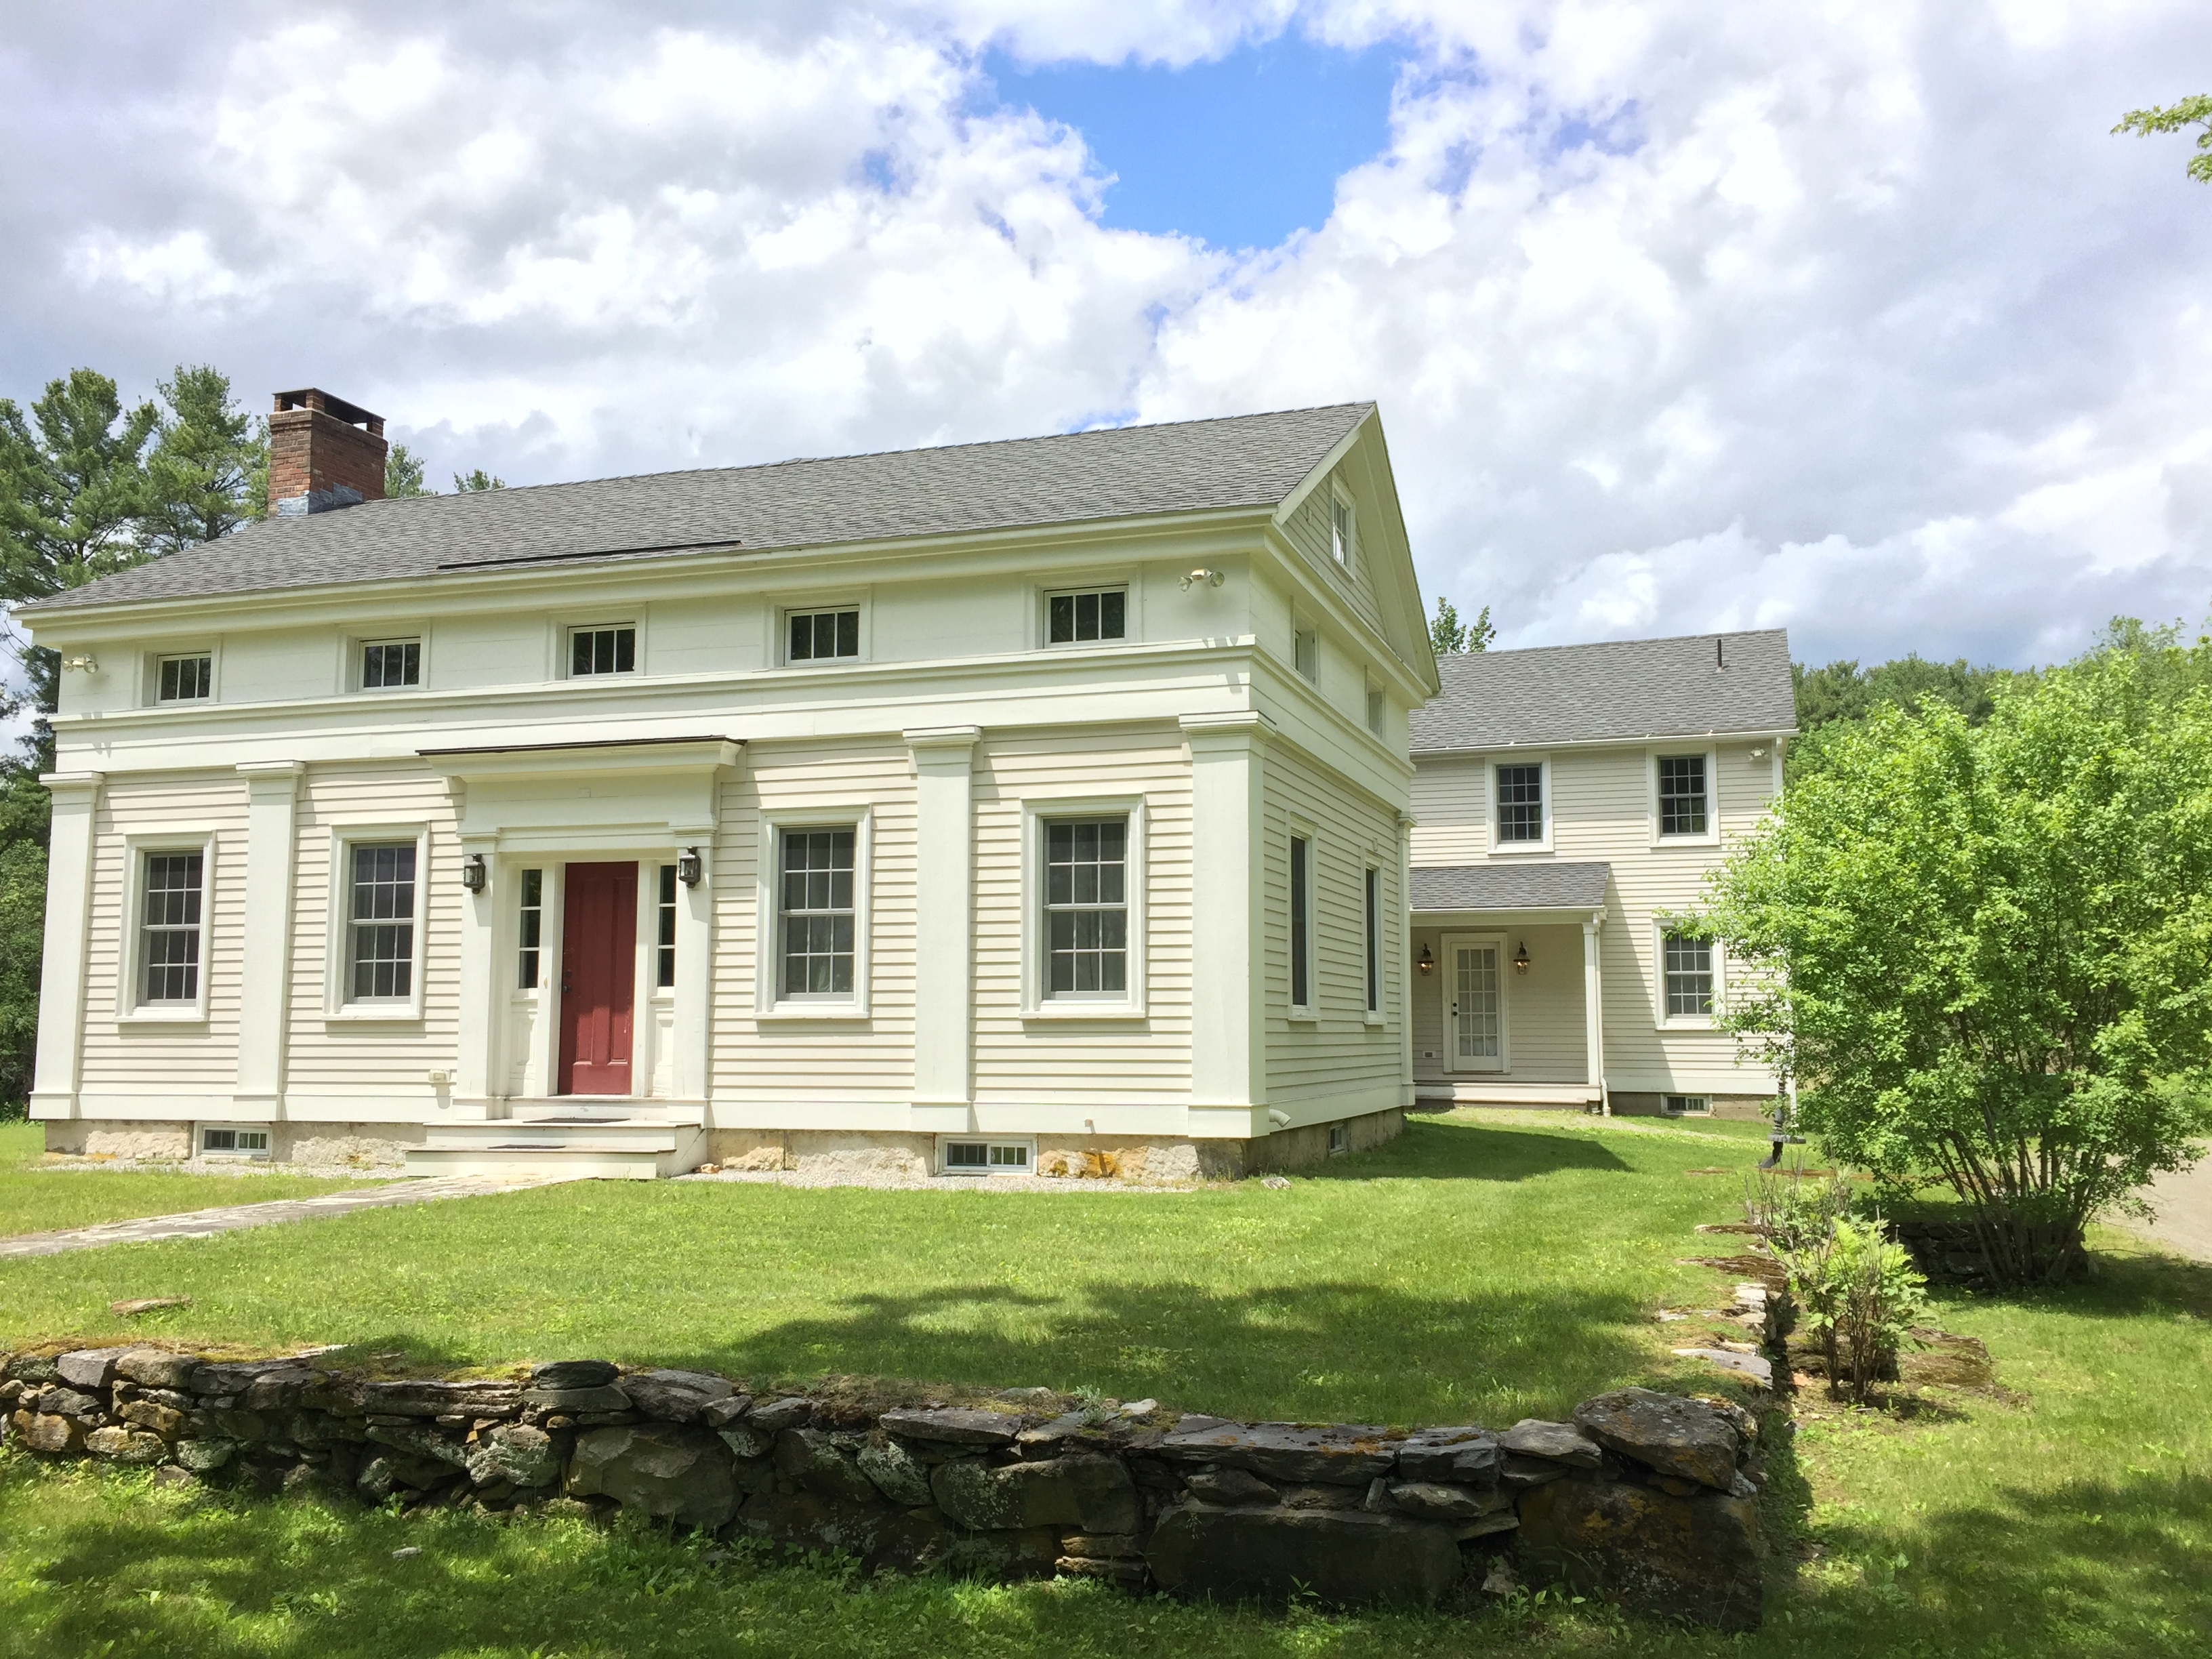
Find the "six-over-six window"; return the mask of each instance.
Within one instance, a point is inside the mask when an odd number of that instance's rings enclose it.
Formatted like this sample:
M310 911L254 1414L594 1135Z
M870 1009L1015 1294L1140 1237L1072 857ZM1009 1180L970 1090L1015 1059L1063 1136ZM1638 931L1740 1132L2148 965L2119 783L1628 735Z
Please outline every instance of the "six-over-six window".
M1127 817L1117 816L1046 821L1043 825L1045 874L1046 994L1054 998L1124 999L1128 988Z
M349 1000L359 1003L408 1001L413 990L417 847L413 842L392 844L357 844L351 848L349 917Z
M155 851L145 854L141 916L142 1003L149 1005L192 1005L199 999L204 856L199 851Z
M843 826L786 830L781 835L780 994L784 999L853 997L855 927L854 890L855 829Z

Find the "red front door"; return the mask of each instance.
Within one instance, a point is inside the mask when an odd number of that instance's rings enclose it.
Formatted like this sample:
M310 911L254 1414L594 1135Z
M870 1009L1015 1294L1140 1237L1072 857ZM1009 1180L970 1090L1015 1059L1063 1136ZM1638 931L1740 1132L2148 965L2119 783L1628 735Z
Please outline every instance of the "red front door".
M638 866L628 863L570 863L566 867L563 917L560 1091L566 1094L626 1096L631 1093L631 1059L636 953Z

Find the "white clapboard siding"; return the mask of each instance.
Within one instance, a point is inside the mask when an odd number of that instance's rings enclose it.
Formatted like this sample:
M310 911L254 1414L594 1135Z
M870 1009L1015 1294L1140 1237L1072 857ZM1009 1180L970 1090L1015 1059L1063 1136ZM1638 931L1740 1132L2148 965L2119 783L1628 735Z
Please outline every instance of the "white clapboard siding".
M908 750L897 739L872 738L841 743L761 744L748 750L744 775L722 787L714 880L715 939L711 1088L716 1101L765 1104L903 1102L911 1094L915 956L915 789ZM776 881L775 848L762 833L763 815L796 826L811 809L823 811L823 823L843 822L858 808L867 809L872 826L868 1018L788 1021L756 1018L757 913L761 884Z
M1279 744L1268 749L1265 761L1265 825L1266 1002L1268 1098L1279 1106L1333 1095L1358 1096L1396 1086L1401 1063L1398 1017L1403 904L1399 879L1395 811L1357 793ZM1316 1020L1290 1018L1289 842L1295 822L1314 843L1314 949ZM1365 1018L1364 870L1371 860L1382 872L1383 969L1382 1024L1370 1024Z
M1350 570L1338 565L1332 553L1330 516L1334 480L1341 476L1340 471L1316 487L1285 523L1285 535L1326 577L1334 589L1367 624L1381 631L1382 625L1368 562L1360 556L1361 529L1376 524L1380 510L1371 503L1354 501L1354 544Z
M246 842L246 794L234 771L117 780L105 790L95 817L83 1055L83 1085L88 1092L157 1095L170 1090L194 1093L228 1091L235 1083ZM200 949L208 1014L205 1024L131 1023L118 1018L118 1009L137 1003L136 988L125 981L137 972L138 952L122 933L131 910L129 886L142 878L126 836L153 837L138 844L159 851L161 837L174 835L178 848L195 850L208 832L214 834L213 867L204 879Z
M1417 867L1479 863L1487 853L1487 761L1479 757L1442 757L1419 761L1410 787L1410 811L1418 822L1412 834L1412 859Z
M315 765L302 778L296 811L294 921L287 1088L295 1092L432 1097L428 1072L451 1069L457 1061L459 1012L458 949L465 893L459 880L460 852L447 786L425 767L404 767L387 763ZM400 830L415 823L429 826L428 866L418 868L418 913L428 936L419 952L422 966L422 1017L419 1020L364 1021L331 1018L328 1012L326 943L332 925L343 926L344 893L337 894L334 920L331 861L334 828L371 825Z
M1181 732L1170 726L988 739L976 749L975 792L975 1078L978 1106L1044 1102L1098 1105L1181 1103L1190 1089L1191 885L1192 880L1190 769ZM1023 911L1023 803L1073 797L1141 797L1146 808L1146 1016L1141 1021L1025 1019L1021 1008L1024 930L1033 947L1042 923Z

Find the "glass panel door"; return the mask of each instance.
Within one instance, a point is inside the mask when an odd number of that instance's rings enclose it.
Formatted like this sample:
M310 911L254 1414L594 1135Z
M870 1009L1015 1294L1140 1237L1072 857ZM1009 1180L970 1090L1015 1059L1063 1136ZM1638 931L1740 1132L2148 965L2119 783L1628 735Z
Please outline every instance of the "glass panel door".
M1502 1069L1503 1054L1502 946L1497 943L1455 942L1451 948L1451 978L1448 985L1454 1067L1460 1070L1495 1071Z

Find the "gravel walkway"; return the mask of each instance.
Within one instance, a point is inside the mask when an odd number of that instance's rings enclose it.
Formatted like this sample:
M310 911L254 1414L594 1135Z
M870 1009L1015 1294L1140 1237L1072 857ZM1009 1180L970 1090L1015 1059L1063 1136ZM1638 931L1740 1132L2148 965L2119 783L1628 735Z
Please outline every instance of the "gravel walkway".
M2159 1176L2143 1194L2157 1214L2149 1224L2118 1218L2116 1224L2196 1259L2212 1261L2212 1157L2206 1157L2190 1170Z
M0 1238L0 1259L44 1256L112 1244L198 1237L276 1224L349 1213L359 1210L397 1206L526 1189L577 1178L565 1176L521 1177L455 1176L401 1181L303 1199L275 1200L206 1209L185 1213L123 1220L80 1228Z

